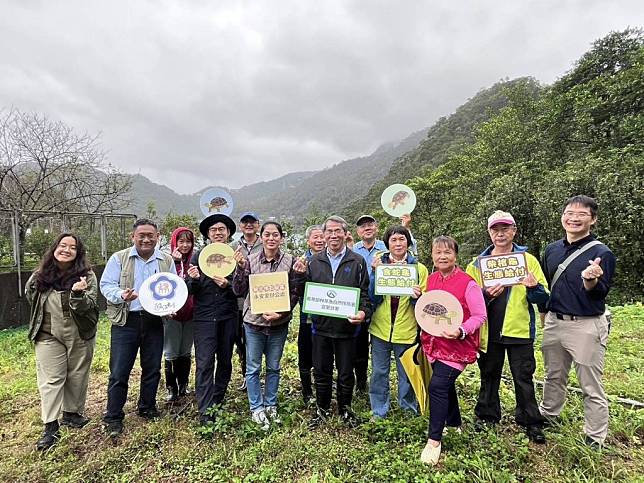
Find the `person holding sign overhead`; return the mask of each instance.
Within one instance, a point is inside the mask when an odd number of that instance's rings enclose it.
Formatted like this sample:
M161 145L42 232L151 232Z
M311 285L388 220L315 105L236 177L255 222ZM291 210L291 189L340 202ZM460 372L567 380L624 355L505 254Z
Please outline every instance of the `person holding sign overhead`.
M312 316L313 352L317 411L310 423L310 428L325 423L330 413L334 361L338 371L337 388L338 413L346 424L353 425L357 423L357 419L351 409L352 398L355 381L353 371L355 344L355 337L364 329L361 325L371 312L371 306L368 295L369 279L366 262L363 257L346 248L346 234L348 226L345 220L338 216L329 216L322 227L327 248L312 257L307 268L307 282L311 282L338 286L338 290L347 287L359 290L358 300L352 315L345 317L334 316L329 313L320 316L321 311ZM338 293L331 288L326 291L328 297L335 299ZM305 293L303 310L306 311L309 301Z
M152 220L140 219L134 222L132 236L133 246L115 253L109 259L101 278L100 289L107 302L106 314L111 323L110 368L107 396L107 409L103 419L106 425L106 433L114 439L123 432L124 407L127 397L129 378L138 352L140 352L141 375L140 394L137 406L139 416L151 421L160 415L156 407L156 398L160 376L164 334L162 317L145 311L138 297L143 282L156 273L165 272L176 274L175 264L171 256L160 251L157 247L159 234L157 226Z
M288 332L288 324L292 317L291 308L298 302L298 294L304 281L305 263L289 254L281 252L280 247L283 237L283 231L280 224L273 221L263 223L260 232L263 249L259 252L246 257L239 246L234 255L237 265L233 280L233 288L236 295L244 298L243 314L246 345L246 373L247 391L252 420L264 430L268 430L271 422L278 425L281 421L277 409L277 399L280 376L280 362ZM286 284L269 280L268 284L262 284L260 274L270 274L284 272ZM260 377L263 356L266 361L266 373L263 395ZM254 306L262 302L274 311L260 313ZM271 307L272 302L285 302L284 307ZM253 286L253 281L257 281L257 285Z
M233 253L232 249L225 245L236 229L234 221L225 214L217 213L208 216L201 221L199 228L204 238L211 243L193 255L188 273L189 277L186 281L189 293L193 295L194 340L196 367L196 385L195 390L198 406L200 423L204 425L215 420L209 409L223 402L232 373L232 360L233 344L236 332L237 300L232 288L232 272L235 266L234 259L209 248L214 244ZM212 254L206 257L201 256L208 249ZM207 270L211 275L205 274Z
M543 258L544 272L550 284L551 296L546 306L540 306L540 312L546 312L542 346L545 374L541 412L549 420L558 417L565 403L568 374L573 361L584 401L584 430L586 444L593 448L601 448L607 435L609 418L608 405L602 382L605 352L610 326L606 314L605 300L611 286L616 262L614 255L607 246L595 239L590 230L597 221L598 205L594 199L583 195L571 197L566 203L560 220L567 236L546 246Z
M462 309L462 323L444 328L439 335L431 335L424 330L421 333L422 347L432 366L432 375L429 387L430 417L427 443L421 454L421 461L435 466L440 458L442 433L445 427L461 427L461 419L455 381L468 365L476 362L479 346L479 329L486 320L485 304L482 292L475 280L460 269L456 264L458 246L455 240L447 236L439 236L432 241L432 260L436 269L428 278L427 295L435 290L447 292L448 298L456 298ZM430 304L424 308L426 312L440 315L442 306L438 304Z
M536 333L536 312L533 304L545 304L549 297L546 280L538 260L527 252L527 248L513 243L517 230L515 221L511 213L496 210L487 220L488 231L492 244L469 264L466 271L484 290L488 323L481 328L481 354L478 360L481 377L481 383L475 413L480 423L497 424L501 419L501 410L499 390L506 351L515 387L516 402L515 419L517 424L525 428L527 436L531 441L541 444L545 443L542 427L543 420L536 401L533 377L536 366L533 345ZM497 266L513 265L510 254L521 254L525 261L526 275L512 285L501 284L493 280L493 271L482 270L482 262L494 261Z
M369 328L371 339L372 370L369 391L371 407L374 418L385 418L390 406L390 389L389 376L391 364L391 353L395 353L398 381L398 404L401 409L417 413L418 408L414 392L400 360L402 353L414 344L417 334L417 325L414 315L414 307L416 300L426 287L428 271L409 251L411 244L411 233L403 226L392 226L384 233L384 242L388 252L374 258L370 278L369 295L375 308ZM376 275L381 264L391 265L397 267L412 265L416 274L410 295L378 295Z

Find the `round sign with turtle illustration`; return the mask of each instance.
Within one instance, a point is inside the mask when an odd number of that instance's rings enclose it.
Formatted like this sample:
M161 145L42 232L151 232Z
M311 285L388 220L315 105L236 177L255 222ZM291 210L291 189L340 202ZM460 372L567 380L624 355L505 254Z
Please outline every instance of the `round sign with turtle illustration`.
M181 309L185 303L188 297L188 289L183 279L175 274L167 272L161 272L153 275L146 279L142 284L139 290L139 299L144 309L149 313L160 316L166 316L175 313Z
M233 249L229 245L222 243L211 243L204 248L200 253L198 262L200 268L203 273L210 277L214 276L225 277L232 273L236 266Z
M400 217L405 214L409 214L415 209L416 203L416 196L412 189L405 185L401 184L393 184L384 190L381 196L381 204L385 212L394 217Z
M457 298L449 292L441 290L430 290L421 295L415 306L415 315L418 325L426 332L431 335L437 336L441 336L443 330L453 330L459 327L463 321L463 310L461 305Z
M230 216L234 207L232 195L226 191L220 188L210 188L203 192L200 198L200 206L202 213L206 216L217 213L225 214L225 215Z

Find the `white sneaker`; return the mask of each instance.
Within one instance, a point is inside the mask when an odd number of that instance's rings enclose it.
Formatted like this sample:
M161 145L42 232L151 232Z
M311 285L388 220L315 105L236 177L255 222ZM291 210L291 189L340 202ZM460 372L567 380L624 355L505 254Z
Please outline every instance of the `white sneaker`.
M438 446L434 446L428 441L426 445L421 454L420 458L422 462L427 464L434 465L438 463L440 457L441 451L441 443L439 442Z
M276 406L269 406L265 408L265 413L272 423L279 424L283 423L282 422L282 421L278 414Z
M442 433L443 435L444 436L452 433L461 434L462 434L462 430L460 426L456 427L449 426L445 426Z
M263 431L267 431L270 427L270 422L268 418L264 409L260 409L252 412L252 420L259 426L260 426Z

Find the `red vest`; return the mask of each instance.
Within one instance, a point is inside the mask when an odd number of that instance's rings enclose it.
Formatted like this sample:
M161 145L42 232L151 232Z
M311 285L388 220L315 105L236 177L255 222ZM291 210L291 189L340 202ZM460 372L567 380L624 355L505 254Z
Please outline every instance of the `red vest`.
M477 360L479 345L479 329L472 333L467 335L464 340L435 337L421 330L421 341L425 354L432 359L470 364ZM463 321L467 321L471 315L465 298L466 288L473 279L459 268L457 266L455 272L446 279L437 271L430 275L427 282L427 291L434 290L444 290L455 296L459 301L463 309Z

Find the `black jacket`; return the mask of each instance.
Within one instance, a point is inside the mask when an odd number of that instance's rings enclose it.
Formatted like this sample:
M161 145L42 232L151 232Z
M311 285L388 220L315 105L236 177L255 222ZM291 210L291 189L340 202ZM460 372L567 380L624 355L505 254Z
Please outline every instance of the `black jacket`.
M360 255L347 248L334 277L332 271L331 264L325 250L313 256L309 262L307 272L307 281L312 282L360 288L359 310L365 311L367 320L371 314L371 304L369 298L369 277L365 259ZM311 315L313 333L328 337L337 338L355 337L361 330L367 330L363 326L350 323L346 318L339 318L316 315Z
M201 272L200 278L196 279L189 277L185 278L189 293L194 295L193 320L213 320L213 321L236 318L238 309L237 298L232 289L232 274L227 277L229 284L224 288L219 287L212 279ZM201 249L198 252L194 253L191 260L191 264L197 266Z

